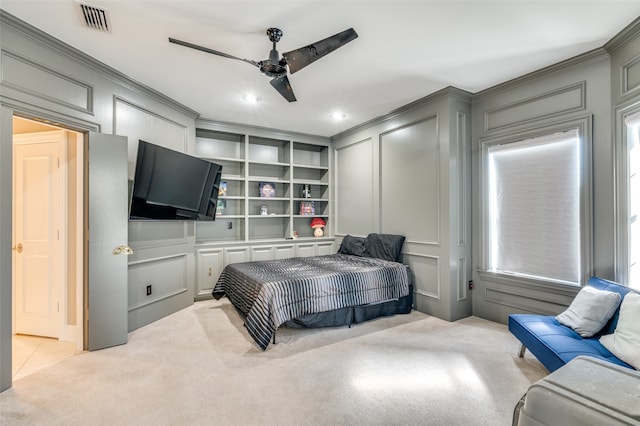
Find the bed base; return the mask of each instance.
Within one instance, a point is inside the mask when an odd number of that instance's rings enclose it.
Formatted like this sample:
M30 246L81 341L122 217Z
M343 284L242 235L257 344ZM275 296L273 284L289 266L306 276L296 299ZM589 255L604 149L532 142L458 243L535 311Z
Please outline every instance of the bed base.
M318 328L323 327L348 326L350 329L352 324L357 324L383 316L389 316L399 314L406 314L410 313L413 307L413 285L409 284L409 294L396 300L344 308L324 312L305 315L288 321L282 325L292 328ZM273 334L272 343L276 344L277 329Z

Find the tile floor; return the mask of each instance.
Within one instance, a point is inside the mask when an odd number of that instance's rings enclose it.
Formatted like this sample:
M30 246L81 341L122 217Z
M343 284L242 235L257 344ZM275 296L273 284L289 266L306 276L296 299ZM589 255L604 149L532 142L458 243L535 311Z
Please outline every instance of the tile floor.
M75 343L69 342L63 342L56 339L24 335L12 335L12 354L13 358L12 373L13 380L17 380L43 368L54 364L64 359L81 352L76 349Z

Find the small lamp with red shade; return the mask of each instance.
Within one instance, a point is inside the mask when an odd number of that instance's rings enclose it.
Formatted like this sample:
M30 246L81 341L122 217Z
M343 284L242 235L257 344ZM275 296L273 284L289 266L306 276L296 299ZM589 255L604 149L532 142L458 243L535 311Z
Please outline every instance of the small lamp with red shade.
M325 234L323 232L323 228L326 224L325 222L321 217L317 217L312 219L310 226L314 229L314 236L317 237L321 237Z

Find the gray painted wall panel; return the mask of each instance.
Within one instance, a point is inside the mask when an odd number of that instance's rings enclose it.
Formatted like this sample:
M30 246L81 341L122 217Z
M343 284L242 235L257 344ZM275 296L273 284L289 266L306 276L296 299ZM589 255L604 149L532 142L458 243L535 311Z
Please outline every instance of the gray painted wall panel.
M433 116L421 121L385 133L380 136L380 173L381 231L387 233L409 235L411 240L438 244L440 240L440 150L437 128L437 117Z
M365 236L373 229L374 192L377 188L373 184L373 144L371 138L336 150L335 161L336 235L343 235L347 234Z
M585 82L580 82L566 87L561 88L514 103L490 110L485 111L485 132L495 131L501 129L523 124L543 118L548 118L562 114L583 110L585 107Z
M129 179L132 180L135 172L135 164L137 156L138 141L141 139L148 142L181 152L187 152L189 145L189 138L188 127L151 111L144 107L133 103L121 98L115 98L114 103L115 114L114 121L114 134L127 135L128 141Z
M1 70L2 84L13 88L27 94L47 99L64 107L70 108L89 113L92 111L92 88L87 85L55 71L43 65L6 52L2 52Z

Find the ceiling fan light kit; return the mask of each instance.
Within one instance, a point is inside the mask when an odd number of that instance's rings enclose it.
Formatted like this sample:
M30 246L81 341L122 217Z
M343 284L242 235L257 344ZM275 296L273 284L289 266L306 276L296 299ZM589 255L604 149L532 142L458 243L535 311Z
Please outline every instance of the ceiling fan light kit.
M267 59L256 61L240 58L222 52L170 37L169 42L227 58L245 62L257 67L264 74L271 78L270 83L287 101L292 102L297 101L287 75L288 71L292 74L312 63L358 37L357 33L351 28L324 39L298 49L284 53L280 56L276 48L277 43L283 35L282 29L270 28L265 32L272 43L272 48Z

